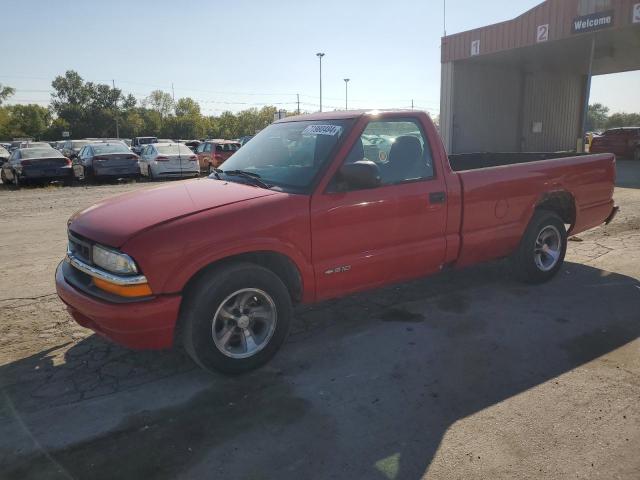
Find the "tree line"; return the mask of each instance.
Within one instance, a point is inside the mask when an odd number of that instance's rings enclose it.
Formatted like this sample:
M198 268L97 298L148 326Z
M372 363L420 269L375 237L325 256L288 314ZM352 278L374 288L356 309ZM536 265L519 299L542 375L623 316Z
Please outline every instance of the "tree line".
M586 131L603 131L607 129L622 127L640 126L640 114L636 113L616 113L610 114L610 109L599 103L589 105L586 127Z
M10 87L0 85L0 139L6 140L27 137L39 140L60 140L63 132L69 132L72 138L113 138L118 134L122 138L132 138L136 136L153 135L161 138L184 139L217 138L236 138L246 135L253 135L271 123L278 109L273 106L266 106L259 109L253 108L234 113L227 110L218 116L203 115L199 104L189 96L175 100L169 93L159 90L154 90L140 102L132 94L126 95L119 89L109 85L85 81L77 72L71 70L53 80L51 101L48 107L33 104L1 105L16 91Z

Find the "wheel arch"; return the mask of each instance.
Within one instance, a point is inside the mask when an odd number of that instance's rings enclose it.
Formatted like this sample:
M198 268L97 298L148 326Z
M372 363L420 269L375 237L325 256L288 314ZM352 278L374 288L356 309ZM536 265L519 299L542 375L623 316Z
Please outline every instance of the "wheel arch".
M563 190L559 191L549 192L542 195L535 206L535 210L547 210L556 213L564 223L570 225L569 232L572 229L576 222L577 211L576 210L576 204L574 196L568 191Z
M290 294L292 302L295 304L301 301L303 293L303 284L302 275L294 261L286 255L278 252L266 250L246 252L222 258L206 265L192 275L186 283L183 289L184 296L187 296L197 282L203 277L224 267L234 263L252 263L266 268L274 273L282 280Z

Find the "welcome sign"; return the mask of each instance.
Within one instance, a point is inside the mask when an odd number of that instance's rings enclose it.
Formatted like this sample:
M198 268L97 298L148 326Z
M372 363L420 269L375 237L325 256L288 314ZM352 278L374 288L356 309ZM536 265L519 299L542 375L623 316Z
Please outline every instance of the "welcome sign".
M573 21L572 30L573 33L581 33L594 31L604 29L613 26L613 20L614 10L603 12L599 12L592 14L575 18Z

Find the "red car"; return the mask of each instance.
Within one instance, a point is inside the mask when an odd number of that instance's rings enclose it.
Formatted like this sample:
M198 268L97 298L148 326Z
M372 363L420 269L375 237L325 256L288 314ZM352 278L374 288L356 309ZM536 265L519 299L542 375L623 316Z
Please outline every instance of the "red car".
M240 143L227 140L208 140L198 145L195 151L199 162L201 171L204 172L210 173L213 168L217 168L236 152L241 147Z
M590 153L612 153L620 157L640 161L640 127L626 127L607 130L602 135L593 137L590 149Z
M291 324L293 304L319 301L439 272L446 267L460 267L509 256L519 278L532 284L548 281L558 272L563 262L568 234L576 234L612 220L617 211L613 201L615 158L610 154L571 157L551 154L476 154L447 156L436 129L426 114L412 111L389 112L334 112L282 119L262 131L226 162L224 170L209 177L125 194L92 206L70 218L68 254L56 271L57 292L77 322L120 344L139 349L168 348L178 340L200 366L229 373L248 371L267 362L283 344ZM372 137L393 139L388 155L375 154ZM363 139L368 139L366 157Z

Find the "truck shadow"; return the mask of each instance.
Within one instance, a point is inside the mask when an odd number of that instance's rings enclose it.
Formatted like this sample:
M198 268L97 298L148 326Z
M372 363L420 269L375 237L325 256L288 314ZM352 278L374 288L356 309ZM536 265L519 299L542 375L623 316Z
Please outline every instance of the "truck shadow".
M288 344L269 366L239 378L209 377L205 388L176 405L149 411L144 402L113 431L64 448L24 456L14 453L4 455L0 472L3 478L42 478L63 473L74 478L173 478L178 476L232 478L420 478L427 471L447 430L459 420L558 377L635 340L640 336L638 280L568 262L556 280L534 288L508 281L500 264L485 265L297 310L298 321ZM203 378L182 355L170 352L136 353L113 347L93 336L68 349L64 357L69 364L54 366L49 350L0 368L5 397L3 417L18 416L28 430L28 410L46 406L48 397L64 405L97 395L78 394L79 378L97 376L98 385L106 379L118 389L133 387L141 399L156 381L166 377L170 389L173 375L185 372ZM59 376L49 397L32 388L50 374ZM65 429L70 419L60 419L51 428ZM137 368L146 371L142 377L131 372ZM73 391L64 392L65 381ZM106 351L106 358L93 356Z

